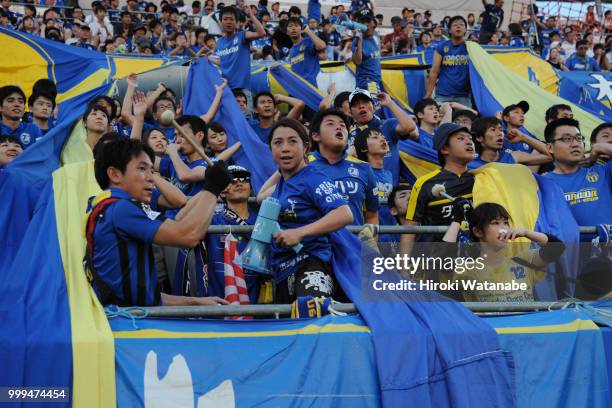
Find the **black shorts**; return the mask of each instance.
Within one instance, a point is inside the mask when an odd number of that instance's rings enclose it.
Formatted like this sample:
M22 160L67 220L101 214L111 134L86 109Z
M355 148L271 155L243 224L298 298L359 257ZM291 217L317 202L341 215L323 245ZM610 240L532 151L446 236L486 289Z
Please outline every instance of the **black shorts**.
M314 297L334 297L335 300L346 301L346 297L337 282L330 263L324 262L316 257L311 256L298 265L297 271L287 279L277 284L276 289L276 304L288 304L293 302L298 297L310 295Z

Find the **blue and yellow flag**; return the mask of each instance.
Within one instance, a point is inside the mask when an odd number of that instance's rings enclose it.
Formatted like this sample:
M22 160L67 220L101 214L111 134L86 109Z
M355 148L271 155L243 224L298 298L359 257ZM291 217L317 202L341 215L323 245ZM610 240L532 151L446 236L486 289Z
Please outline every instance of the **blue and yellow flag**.
M482 115L493 116L507 106L525 99L530 105L530 109L525 118L525 127L528 131L542 139L544 135L545 121L545 111L554 104L567 104L571 106L575 117L580 123L583 134L590 134L595 127L601 123L600 119L576 105L562 98L552 94L524 77L530 73L519 75L491 56L477 44L473 42L466 42L470 58L469 68L470 72L470 79L473 96L479 111ZM589 142L587 138L587 147L589 147Z
M70 99L72 105L64 120L13 162L0 175L0 193L5 199L5 211L0 212L0 240L11 245L3 245L0 261L0 357L4 367L0 372L0 383L6 386L27 386L32 387L51 386L68 388L73 406L110 407L115 405L114 370L114 351L111 333L103 310L85 277L82 265L85 245L82 229L82 222L88 197L99 192L93 173L93 157L85 142L84 130L77 123L92 97L109 92L110 83Z
M559 96L571 102L580 106L585 110L597 116L604 121L612 121L612 72L582 72L576 71L566 72L560 71ZM586 134L587 138L590 135Z
M412 185L420 177L440 168L436 151L430 148L412 140L401 140L398 144L401 162L400 173L402 178L409 182Z
M232 92L226 88L223 93L221 104L214 120L222 123L228 135L228 147L237 141L241 142L242 148L233 156L233 160L251 171L253 187L258 190L268 177L272 175L276 169L269 147L261 141L246 119L236 102ZM194 62L190 67L187 79L183 103L185 113L200 116L208 110L216 92L213 84L221 83L221 77L217 69L208 61L203 58ZM204 83L211 86L199 86Z

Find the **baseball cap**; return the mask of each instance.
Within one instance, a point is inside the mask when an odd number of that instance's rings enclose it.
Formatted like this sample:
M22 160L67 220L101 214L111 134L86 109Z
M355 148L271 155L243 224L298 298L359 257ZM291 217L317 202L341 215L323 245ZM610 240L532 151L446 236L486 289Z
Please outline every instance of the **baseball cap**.
M391 24L395 24L395 23L403 21L402 20L402 18L398 16L395 16L391 18Z
M241 166L237 165L231 165L227 167L227 171L231 177L232 179L239 178L249 178L251 177L251 173L245 168Z
M364 89L356 88L349 96L348 100L350 105L359 98L365 98L371 101L371 102L375 102L373 97L369 91Z
M359 21L362 21L367 19L372 20L374 19L374 16L370 9L365 8L363 9L362 9L356 13Z
M146 27L142 24L138 24L133 28L133 32L135 32L139 30L144 30L146 34Z
M525 101L521 101L516 104L512 104L504 108L502 115L502 116L506 116L507 115L513 110L518 107L522 109L523 113L527 113L528 112L530 107L528 103Z
M470 130L466 127L453 123L445 123L438 128L435 132L433 138L433 146L436 151L440 151L441 149L446 143L451 135L460 131L464 131L471 134Z

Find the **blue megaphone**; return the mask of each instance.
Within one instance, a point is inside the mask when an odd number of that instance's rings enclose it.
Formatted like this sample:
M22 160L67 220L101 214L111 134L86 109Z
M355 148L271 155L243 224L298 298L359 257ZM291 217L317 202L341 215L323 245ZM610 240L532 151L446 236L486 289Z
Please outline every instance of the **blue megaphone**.
M359 30L363 32L363 33L367 32L368 29L366 25L347 19L341 21L341 25L351 30Z
M272 243L272 235L282 230L277 221L279 216L281 207L279 201L272 197L268 197L262 202L250 240L247 246L240 256L243 269L249 270L268 275L273 275L268 266L270 244ZM297 253L302 249L303 245L300 242L291 248Z

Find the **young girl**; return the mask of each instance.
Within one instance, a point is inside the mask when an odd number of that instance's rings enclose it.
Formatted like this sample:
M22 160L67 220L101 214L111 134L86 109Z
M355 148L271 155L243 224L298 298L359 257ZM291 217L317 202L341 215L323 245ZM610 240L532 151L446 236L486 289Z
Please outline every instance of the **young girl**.
M282 231L274 235L274 241L271 248L271 266L275 274L277 303L291 303L296 297L309 295L316 296L331 296L339 293L331 266L331 244L328 234L350 224L354 219L347 203L326 175L312 166L307 165L305 158L309 148L309 139L305 129L297 120L286 118L276 123L270 131L269 143L274 161L280 170L264 184L258 197L259 202L270 196L277 199L281 206L279 221ZM299 243L304 246L297 255L291 247Z
M479 253L475 254L476 262L462 273L455 269L455 279L464 281L461 287L465 301L529 302L534 300L533 286L547 275L547 264L558 260L566 247L554 236L524 229L515 229L510 226L511 219L509 214L503 206L493 203L481 203L468 216L471 238L480 244ZM446 242L456 242L461 220L464 215L463 203L455 201L453 205L453 222L442 240ZM518 255L512 256L509 252L509 241L524 237L539 245L539 249L529 249L529 243L515 243ZM484 283L495 285L487 288L465 288L468 283ZM522 289L504 288L513 282L524 285Z
M217 122L212 122L209 127L205 138L204 145L210 154L212 161L221 160L221 159L226 160L228 164L232 164L230 157L239 150L241 146L240 142L237 142L228 148L227 143L228 139L227 134L223 126Z

